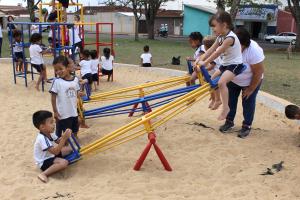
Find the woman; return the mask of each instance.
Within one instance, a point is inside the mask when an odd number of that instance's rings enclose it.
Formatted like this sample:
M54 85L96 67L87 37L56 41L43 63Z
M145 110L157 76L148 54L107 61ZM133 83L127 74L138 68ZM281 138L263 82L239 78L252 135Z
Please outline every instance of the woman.
M2 51L1 52L2 46L2 41L3 35L2 30L2 26L0 23L0 59L2 57L1 53Z
M241 74L233 79L228 85L229 95L229 103L230 111L226 118L225 124L218 129L222 132L226 132L231 129L234 125L234 118L235 118L239 94L242 90L242 97L243 114L244 120L242 125L242 129L238 132L238 137L243 138L247 137L250 133L255 111L256 97L261 85L263 77L264 69L263 62L265 57L262 48L254 41L250 39L250 34L246 29L242 28L238 28L235 32L239 39L242 47L242 51L243 63L248 66L246 70Z

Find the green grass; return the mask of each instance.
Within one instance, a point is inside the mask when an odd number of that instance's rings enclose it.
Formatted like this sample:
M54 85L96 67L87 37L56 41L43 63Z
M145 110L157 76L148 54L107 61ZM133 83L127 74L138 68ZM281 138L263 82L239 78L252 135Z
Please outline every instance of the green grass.
M136 42L131 39L116 39L115 42L116 62L132 64L139 64L140 60L140 55L145 44L149 45L151 53L152 53L155 66L182 70L186 70L185 57L193 55L193 49L190 48L187 41L163 40L164 41L141 39L140 41ZM294 53L291 59L287 60L286 52L274 52L265 52L266 57L265 62L265 76L262 88L265 91L297 104L300 105L300 95L299 91L300 85L300 53ZM3 38L3 49L2 47L3 57L9 57L8 44L7 38ZM174 66L170 64L173 56L181 56L181 66ZM108 41L109 38L101 36L101 40ZM94 39L88 37L87 42L94 42ZM87 49L95 49L95 46L88 46ZM46 43L47 39L43 42Z

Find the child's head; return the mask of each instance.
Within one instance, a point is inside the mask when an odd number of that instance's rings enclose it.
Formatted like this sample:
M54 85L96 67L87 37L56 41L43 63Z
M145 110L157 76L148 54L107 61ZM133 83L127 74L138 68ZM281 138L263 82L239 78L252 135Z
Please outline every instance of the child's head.
M41 43L42 37L42 35L38 33L35 33L31 35L30 41L32 44L36 44Z
M98 57L97 51L95 50L91 50L90 53L91 59L97 59Z
M203 37L201 33L199 32L192 32L191 34L190 32L189 38L189 42L192 48L194 48L194 49L199 47L202 43Z
M55 129L55 121L51 112L43 110L41 110L34 113L32 118L34 126L42 132L42 133L47 134L53 133Z
M110 55L111 52L109 48L104 48L103 50L103 54L106 59L109 59Z
M54 69L57 76L61 78L64 78L70 75L74 68L73 63L70 63L69 59L66 57L62 55L60 55L54 59L52 64L53 64Z
M143 49L145 53L148 53L150 49L148 45L145 45L143 48Z
M210 36L206 36L203 40L203 43L206 51L207 50L214 44L214 43L216 39L216 37L214 36L208 35Z
M249 47L251 42L250 40L251 40L250 34L245 28L239 27L241 28L237 28L235 31L236 34L241 44L242 48L242 50L243 50L248 47Z
M7 17L7 21L9 22L13 22L14 21L14 17L10 15L10 16Z
M34 22L39 23L40 21L38 17L35 17L34 20Z
M14 41L20 42L21 40L22 32L21 31L16 29L16 30L13 31L13 38L16 40Z
M84 49L84 50L80 52L80 57L85 60L88 60L90 56L90 51L86 49Z
M223 35L227 33L228 31L233 29L233 26L231 16L230 14L224 11L221 11L213 15L209 21L209 25L213 28L214 33L218 36L219 35Z
M294 105L289 105L285 107L285 114L287 118L291 119L295 119L300 120L300 108L298 106Z
M78 15L74 15L74 20L75 22L79 22L80 20L80 16Z

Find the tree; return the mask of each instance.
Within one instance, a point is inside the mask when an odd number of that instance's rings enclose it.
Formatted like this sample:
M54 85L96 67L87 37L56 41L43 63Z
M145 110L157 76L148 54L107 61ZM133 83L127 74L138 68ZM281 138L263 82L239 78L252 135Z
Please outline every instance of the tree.
M154 39L154 27L155 19L157 15L157 13L159 9L162 4L168 1L169 0L142 0L143 2L144 7L145 11L146 22L148 35L148 39Z
M291 12L293 17L294 17L296 23L297 33L295 49L298 50L300 50L300 0L287 0L289 8Z
M34 0L27 0L27 7L30 17L31 22L34 22L35 17L34 10L35 5Z

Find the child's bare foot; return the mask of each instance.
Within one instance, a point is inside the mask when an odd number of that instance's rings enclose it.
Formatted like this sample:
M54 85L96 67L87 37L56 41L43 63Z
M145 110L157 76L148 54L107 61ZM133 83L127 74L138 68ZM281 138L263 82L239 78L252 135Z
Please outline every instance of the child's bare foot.
M218 118L218 120L223 121L221 120L225 120L230 110L229 108L223 108L222 112L221 113Z
M40 91L38 84L37 86L36 84L35 89L38 91Z
M222 102L220 101L215 101L214 104L211 109L213 110L217 110L218 109L221 104L222 106Z
M39 174L38 177L38 179L45 183L49 182L48 181L48 180L47 176L42 173L43 174Z
M212 109L215 103L215 101L211 100L211 102L209 104L208 108Z

